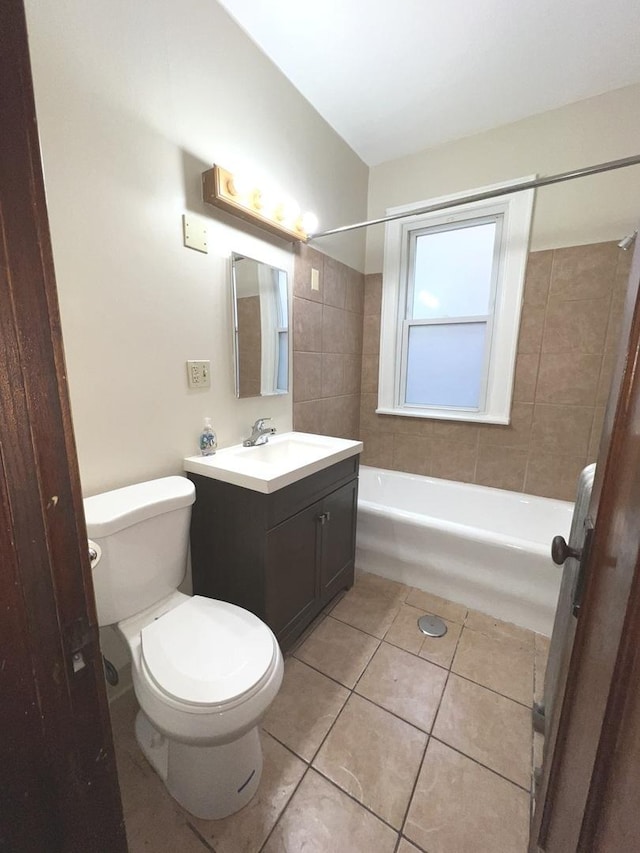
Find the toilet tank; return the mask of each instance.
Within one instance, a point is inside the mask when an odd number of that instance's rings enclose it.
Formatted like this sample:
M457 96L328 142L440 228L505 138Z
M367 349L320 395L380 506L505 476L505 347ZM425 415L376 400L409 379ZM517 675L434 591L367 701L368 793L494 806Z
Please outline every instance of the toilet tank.
M195 498L195 489L191 480L178 476L171 476L125 487L86 498L84 506L88 537L99 545L102 554L92 571L99 626L116 623L149 607L175 591L184 578L187 562L191 508Z

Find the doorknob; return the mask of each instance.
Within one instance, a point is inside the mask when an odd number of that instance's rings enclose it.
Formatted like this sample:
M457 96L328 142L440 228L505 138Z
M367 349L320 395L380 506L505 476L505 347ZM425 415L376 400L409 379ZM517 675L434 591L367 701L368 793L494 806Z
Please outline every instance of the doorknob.
M554 562L558 565L563 565L566 560L570 557L580 560L583 551L569 546L563 536L559 535L553 538L551 545L551 555Z

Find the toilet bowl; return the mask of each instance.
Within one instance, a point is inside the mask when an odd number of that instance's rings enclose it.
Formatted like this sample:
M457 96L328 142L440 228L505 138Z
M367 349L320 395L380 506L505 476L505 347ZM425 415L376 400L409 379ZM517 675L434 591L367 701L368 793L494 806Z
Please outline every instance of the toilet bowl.
M134 731L141 749L174 798L189 812L204 819L221 819L246 805L257 789L263 767L258 725L277 693L282 682L283 666L281 651L271 630L257 616L235 605L198 596L188 596L176 590L186 569L190 509L195 497L193 483L181 477L168 477L84 499L88 535L99 547L102 556L92 567L99 625L115 625L130 650L134 690L140 706Z

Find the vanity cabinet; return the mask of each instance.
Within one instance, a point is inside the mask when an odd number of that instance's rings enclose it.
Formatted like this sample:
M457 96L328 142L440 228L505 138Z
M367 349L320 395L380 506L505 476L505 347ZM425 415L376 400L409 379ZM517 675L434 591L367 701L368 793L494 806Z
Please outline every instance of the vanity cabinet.
M194 593L235 603L253 612L269 625L284 651L291 646L307 625L337 593L353 585L358 481L358 456L353 456L270 494L265 494L194 473L187 474L196 486L196 501L192 510L191 535L191 555Z

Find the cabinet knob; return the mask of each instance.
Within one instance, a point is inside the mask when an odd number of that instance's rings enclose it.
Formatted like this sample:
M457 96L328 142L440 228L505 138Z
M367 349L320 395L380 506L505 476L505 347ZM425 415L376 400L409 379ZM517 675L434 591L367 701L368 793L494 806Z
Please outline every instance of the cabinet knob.
M325 525L326 523L330 521L330 512L324 512L317 516L317 520L321 525Z

